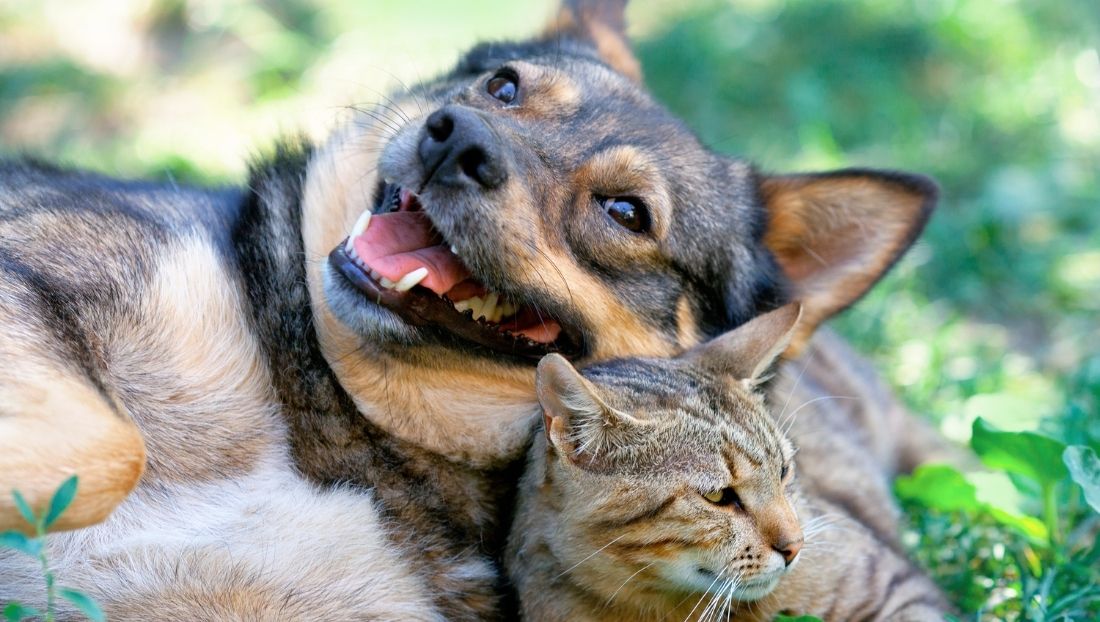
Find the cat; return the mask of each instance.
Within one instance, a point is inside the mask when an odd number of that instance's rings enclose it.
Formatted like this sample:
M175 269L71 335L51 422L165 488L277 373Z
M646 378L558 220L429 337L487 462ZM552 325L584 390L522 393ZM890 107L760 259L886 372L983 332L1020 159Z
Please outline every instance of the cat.
M594 620L771 620L778 614L810 614L829 620L940 620L950 609L938 587L903 555L893 537L818 491L799 475L807 471L874 480L883 474L838 468L825 455L807 461L783 431L785 413L770 408L761 389L771 365L795 332L800 309L792 303L672 359L621 359L588 367L582 374L561 356L549 355L538 364L537 390L544 413L541 433L536 434L518 495L516 518L509 537L505 564L519 596L524 619L538 622ZM871 453L858 436L830 426L819 427L811 416L789 422L796 429L805 429L839 448ZM863 511L892 517L896 511L872 495ZM857 479L839 484L860 488L866 484Z

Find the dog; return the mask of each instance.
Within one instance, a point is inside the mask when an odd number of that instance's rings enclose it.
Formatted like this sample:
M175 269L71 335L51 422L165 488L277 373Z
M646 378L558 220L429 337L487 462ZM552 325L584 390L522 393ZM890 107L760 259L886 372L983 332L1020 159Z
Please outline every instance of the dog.
M794 359L820 323L854 302L886 272L920 233L936 202L936 185L920 175L867 169L769 176L746 161L715 154L648 94L626 37L622 1L570 0L540 35L526 41L478 44L445 76L396 96L394 108L365 112L320 145L286 142L254 166L245 188L210 189L117 180L29 161L6 162L0 174L0 490L18 489L39 510L66 475L79 475L79 493L51 539L50 555L60 582L87 591L115 619L492 619L508 609L496 561L514 481L537 411L533 365L553 351L580 364L625 356L670 356L795 298L803 302L803 321L786 355ZM30 561L0 552L0 601L37 602L36 568ZM879 399L867 404L869 421L895 405L866 374L846 374L846 353L809 371ZM0 529L27 529L6 494L0 498Z

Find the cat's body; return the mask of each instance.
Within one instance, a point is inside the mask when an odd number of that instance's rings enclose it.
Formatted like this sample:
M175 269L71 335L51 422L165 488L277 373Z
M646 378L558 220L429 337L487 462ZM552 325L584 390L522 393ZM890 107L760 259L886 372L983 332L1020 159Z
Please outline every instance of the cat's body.
M586 433L576 412L555 425L555 411L569 411L577 404L546 404L548 392L577 396L576 387L542 389L548 427L561 433L537 434L521 486L507 562L527 620L772 620L777 613L812 614L827 620L940 620L949 608L938 588L901 552L889 482L895 467L896 429L904 420L882 420L869 427L862 419L861 396L828 393L846 389L844 375L818 377L814 367L787 366L768 388L767 406L751 382L730 380L697 359L627 360L589 368L584 374L602 404L625 420L602 420L603 454L574 449ZM811 413L797 410L811 398L836 395ZM813 347L807 356L825 356Z

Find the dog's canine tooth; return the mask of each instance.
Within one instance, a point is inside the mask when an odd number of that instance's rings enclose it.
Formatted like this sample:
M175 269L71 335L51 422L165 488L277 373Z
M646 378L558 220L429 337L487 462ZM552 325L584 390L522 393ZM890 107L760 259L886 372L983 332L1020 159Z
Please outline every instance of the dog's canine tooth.
M458 254L457 251L456 246L452 244L452 245L449 246L449 249L452 254L456 255Z
M425 267L421 267L402 276L395 284L394 289L399 292L404 292L409 290L423 280L428 274L428 269Z
M462 301L452 303L454 307L457 311L461 313L471 308L468 300L464 300Z
M373 213L369 210L365 210L358 218L351 232L351 238L355 238L363 234L367 230Z

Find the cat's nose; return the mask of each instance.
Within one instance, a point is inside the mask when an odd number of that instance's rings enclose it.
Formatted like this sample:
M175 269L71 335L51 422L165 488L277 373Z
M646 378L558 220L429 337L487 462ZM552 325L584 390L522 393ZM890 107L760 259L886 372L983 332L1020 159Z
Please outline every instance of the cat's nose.
M427 176L426 183L437 183L449 186L472 186L488 190L499 187L507 180L508 172L501 140L476 111L467 107L453 104L445 106L431 114L425 122L425 131L418 148L418 153Z
M803 545L804 540L801 534L798 534L797 539L791 539L780 542L773 545L773 549L779 553L784 559L785 565L789 567L797 557Z

